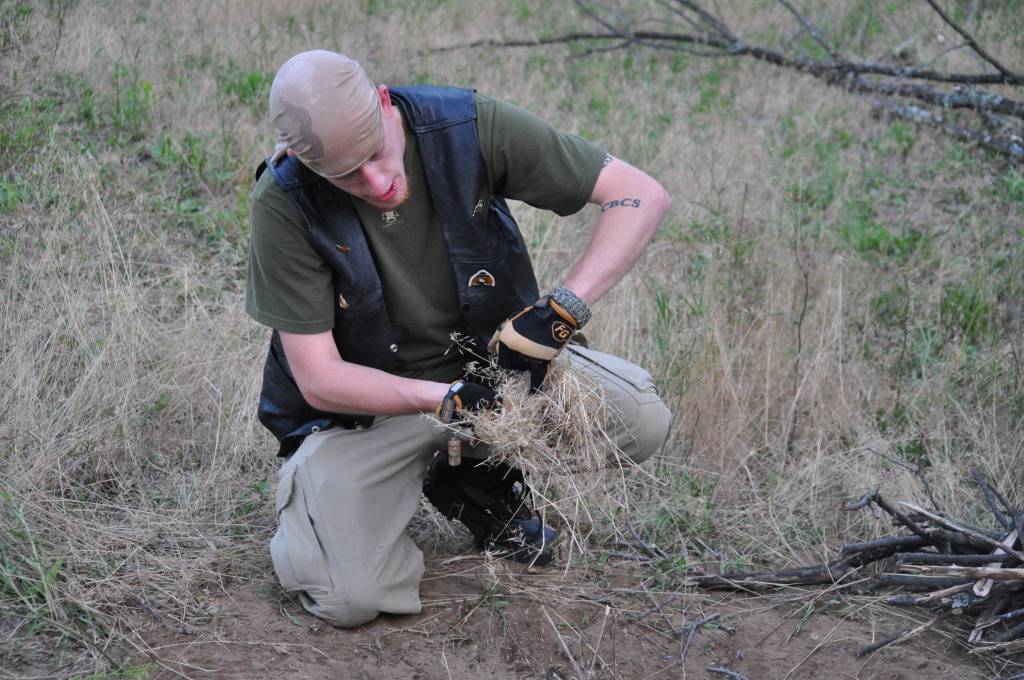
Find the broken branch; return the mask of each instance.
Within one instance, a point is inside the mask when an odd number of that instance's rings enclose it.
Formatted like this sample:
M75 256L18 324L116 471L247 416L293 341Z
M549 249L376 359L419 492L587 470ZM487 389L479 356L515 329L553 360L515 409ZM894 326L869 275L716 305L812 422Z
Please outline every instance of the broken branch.
M959 524L923 509L913 504L905 502L899 504L927 517L937 524L953 531L961 533L974 539L979 540L999 550L1001 550L1012 555L1024 563L1024 554L1019 550L1012 547L1003 545L1003 543Z

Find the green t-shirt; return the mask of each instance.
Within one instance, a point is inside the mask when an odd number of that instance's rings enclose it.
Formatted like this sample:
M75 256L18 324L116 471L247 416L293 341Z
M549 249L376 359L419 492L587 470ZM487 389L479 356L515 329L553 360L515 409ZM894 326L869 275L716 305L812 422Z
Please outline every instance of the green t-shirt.
M408 377L445 381L457 378L466 360L451 348L450 333L462 329L457 290L440 224L432 204L413 132L407 132L404 162L411 192L408 200L395 211L385 213L359 200L354 201L379 273L398 348L392 373ZM246 310L257 322L285 332L312 334L332 330L334 323L334 299L331 268L313 249L304 217L268 171L263 173L254 190ZM578 137L557 130L531 113L508 103L477 94L477 131L492 193L565 215L579 211L590 197L606 154L602 149Z

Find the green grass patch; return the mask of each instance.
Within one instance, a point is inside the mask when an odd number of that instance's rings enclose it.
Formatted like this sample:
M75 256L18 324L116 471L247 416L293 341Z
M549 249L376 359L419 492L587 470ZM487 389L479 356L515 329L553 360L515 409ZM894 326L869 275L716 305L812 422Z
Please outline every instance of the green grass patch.
M886 134L874 140L873 145L882 156L891 156L906 157L911 151L917 142L916 131L912 125L898 121L893 121Z
M663 504L646 520L645 524L654 540L661 545L672 545L694 535L704 537L710 536L714 529L713 513L715 508L713 499L718 478L711 475L692 475L686 472L678 472L670 475L665 481L672 486L672 493L665 495Z
M726 113L731 111L735 98L731 86L726 82L724 67L716 65L713 69L699 77L695 85L696 89L697 99L692 106L692 112L697 114Z
M158 670L156 663L147 663L111 672L105 672L75 676L75 680L145 680Z
M4 178L0 178L0 213L9 213L14 211L20 204L29 202L31 195L31 187L26 183L17 179L11 180Z
M1015 168L1010 168L1001 178L1001 187L1004 198L1019 210L1024 210L1024 173Z
M896 264L905 263L909 258L928 244L929 240L927 235L920 231L906 226L895 228L878 219L875 204L869 197L857 197L844 201L842 221L839 228L839 233L844 242L856 253L878 262L890 261Z
M137 68L118 63L114 67L112 78L112 101L111 121L115 132L110 142L115 144L124 141L138 141L142 139L151 119L155 97L152 84L148 81L141 78Z
M232 61L217 75L218 89L231 105L249 107L258 113L262 110L268 97L274 74L268 72L256 70L248 70L240 67Z
M839 27L839 40L841 44L850 46L854 49L860 49L871 45L884 31L876 5L875 0L856 0L842 18Z
M811 213L825 211L833 204L848 180L849 172L841 157L841 152L849 148L858 141L857 136L842 128L823 134L800 136L795 131L796 123L791 117L783 120L781 128L782 145L780 151L782 159L805 158L813 161L808 174L789 184L786 190L786 198L799 209L805 221Z
M60 583L65 565L65 558L51 555L27 521L24 507L10 492L0 491L0 582L0 606L5 613L22 622L20 633L25 639L44 633L66 638L77 620L86 615L65 598L60 591Z
M881 325L888 327L898 327L905 324L908 304L907 291L902 287L896 287L884 291L871 299L871 310L874 317Z
M956 282L945 286L942 291L939 312L940 323L945 333L951 337L961 337L967 345L976 345L991 341L998 337L998 331L995 322L992 304L980 289L969 283Z

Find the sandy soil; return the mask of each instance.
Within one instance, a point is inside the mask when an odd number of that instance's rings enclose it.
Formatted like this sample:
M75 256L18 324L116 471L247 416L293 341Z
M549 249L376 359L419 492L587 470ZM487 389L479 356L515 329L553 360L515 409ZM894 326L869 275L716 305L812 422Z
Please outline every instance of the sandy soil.
M909 643L860 658L856 650L913 622L865 597L839 597L821 591L760 597L722 593L663 593L630 566L607 566L599 570L540 570L530 573L518 566L471 557L428 556L428 572L422 586L424 612L416 616L385 616L357 630L337 630L307 614L271 581L234 586L215 600L216 617L201 627L185 628L164 617L140 623L139 634L153 650L132 660L138 663L158 661L157 677L330 679L337 678L373 678L429 680L496 678L567 680L571 678L725 678L706 669L711 666L725 667L750 679L779 678L914 680L941 678L983 678L992 676L948 636L932 631ZM683 625L717 613L720 619L695 633L683 661L679 660L686 636L676 633ZM817 596L812 614L805 617L808 602Z

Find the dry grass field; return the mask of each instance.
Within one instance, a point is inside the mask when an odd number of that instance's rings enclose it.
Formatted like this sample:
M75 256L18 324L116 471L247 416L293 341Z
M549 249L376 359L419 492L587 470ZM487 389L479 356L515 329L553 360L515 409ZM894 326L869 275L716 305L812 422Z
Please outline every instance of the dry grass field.
M881 595L793 588L752 598L694 591L685 570L780 568L831 560L841 542L891 534L889 522L841 506L876 485L894 500L927 501L911 468L922 470L944 511L982 526L994 525L969 477L976 465L1014 502L1024 502L1024 167L935 131L877 115L869 102L801 74L757 62L639 49L586 53L576 46L431 51L476 40L544 36L589 25L571 1L520 0L196 1L0 1L0 677L150 678L157 677L619 678L708 676L707 665L726 665L750 678L905 678L1014 676L1014 659L966 653L956 620L909 643L860 660L855 649L931 614L881 605ZM608 490L570 501L588 520L586 540L541 575L467 556L464 535L425 509L413 527L429 558L422 617L386 617L358 632L325 629L276 588L267 547L274 523L275 447L254 416L267 333L243 313L251 173L274 140L264 105L274 71L290 54L319 46L357 56L377 82L458 84L513 101L648 171L669 189L674 206L638 267L594 309L590 345L642 363L654 373L676 417L663 453L641 471L594 483ZM804 7L837 42L866 57L888 59L896 47L947 68L984 68L965 49L943 54L944 25L918 0L809 0ZM588 237L596 207L565 220L514 204L544 288L556 284ZM948 0L978 35L1005 63L1024 70L1024 3ZM720 10L742 34L780 44L797 35L792 16L770 0L719 0ZM714 613L681 662L680 636L664 633ZM665 559L622 560L636 533L665 552ZM619 5L634 16L663 16L661 3L637 0ZM569 480L551 479L552 494L573 488Z

